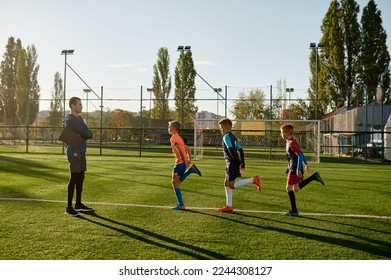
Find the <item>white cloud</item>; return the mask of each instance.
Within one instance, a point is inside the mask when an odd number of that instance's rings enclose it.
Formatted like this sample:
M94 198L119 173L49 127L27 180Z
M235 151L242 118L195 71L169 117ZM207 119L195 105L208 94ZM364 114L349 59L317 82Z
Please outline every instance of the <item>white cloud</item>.
M145 73L148 69L147 67L136 67L135 69L136 71L141 73Z
M134 64L126 63L122 64L113 64L107 66L110 68L133 68L135 67Z
M216 65L220 64L215 62L209 61L194 61L194 64L197 65L203 65L210 66Z

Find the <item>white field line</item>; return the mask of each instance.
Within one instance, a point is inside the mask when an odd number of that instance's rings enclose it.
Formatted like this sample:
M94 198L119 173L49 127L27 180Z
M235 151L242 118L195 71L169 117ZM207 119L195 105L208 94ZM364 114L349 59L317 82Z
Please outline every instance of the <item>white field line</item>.
M325 216L340 217L357 218L380 219L390 219L391 221L391 216L379 216L369 215L347 214L323 213L308 213L300 212L300 215L305 216ZM116 206L134 207L155 208L170 209L172 206L147 205L141 204L115 203L101 202L85 202L86 204ZM56 200L39 199L27 198L0 198L0 201L30 201L37 202L60 203L67 203L66 201ZM277 214L281 215L283 212L272 211L254 210L235 209L235 212L259 213L266 214ZM218 208L198 207L186 207L187 209L192 210L212 210L214 211Z

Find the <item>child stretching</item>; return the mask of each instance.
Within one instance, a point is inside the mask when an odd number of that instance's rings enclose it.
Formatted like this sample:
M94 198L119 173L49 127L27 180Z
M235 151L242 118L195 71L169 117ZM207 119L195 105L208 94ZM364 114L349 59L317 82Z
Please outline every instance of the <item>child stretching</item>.
M231 131L232 127L232 123L230 119L224 118L218 122L220 129L223 136L223 142L222 142L225 160L226 160L226 174L224 183L226 196L226 205L222 208L216 209L220 212L233 212L232 201L232 190L252 183L257 186L258 191L261 191L262 188L261 183L260 176L255 176L251 178L239 180L240 181L235 182L236 178L241 177L241 173L245 173L245 168L244 153L242 148L239 142L235 136Z
M288 162L287 174L287 179L286 190L288 194L290 200L291 206L291 210L284 214L286 216L298 216L294 191L299 191L303 188L309 183L315 180L319 182L324 186L324 183L318 172L313 173L310 177L304 180L303 162L305 165L307 173L311 172L304 155L301 151L297 142L293 137L293 126L289 124L285 124L280 127L281 137L286 140L286 154Z
M172 183L178 204L174 207L170 209L175 210L186 210L185 205L183 201L181 190L179 186L181 182L185 180L188 175L195 173L201 176L201 173L195 165L191 163L191 156L187 149L183 140L178 133L180 129L180 123L177 121L169 122L168 131L171 135L170 141L173 153L175 158L175 165L172 174ZM185 171L187 167L189 169L186 171Z

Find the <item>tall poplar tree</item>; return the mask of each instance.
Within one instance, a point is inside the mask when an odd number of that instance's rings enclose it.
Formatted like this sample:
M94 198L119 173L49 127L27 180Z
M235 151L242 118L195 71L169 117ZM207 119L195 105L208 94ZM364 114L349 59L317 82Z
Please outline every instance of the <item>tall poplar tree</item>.
M390 94L390 55L387 46L387 36L382 24L381 11L377 9L377 6L373 0L370 0L367 5L363 10L361 21L362 31L362 39L360 60L361 64L360 82L368 87L369 100L373 99L378 86L382 86L384 90L384 97L385 103L391 103ZM360 100L364 100L363 96Z
M355 90L358 86L358 77L360 45L361 41L360 27L358 19L358 14L360 10L358 5L355 0L342 0L342 28L344 36L345 58L345 75L343 78L345 82L342 86L342 93L347 105L350 106L357 103L357 94Z
M195 94L196 90L195 81L196 72L194 68L194 64L191 51L185 51L180 54L175 71L175 93L174 97L176 110L176 117L178 121L183 121L182 128L189 128L193 127L194 121L194 116L198 109L195 105ZM182 113L183 111L183 120L181 120ZM183 96L182 93L182 85L183 87Z
M9 37L5 48L5 52L3 55L3 59L0 65L0 97L1 101L0 104L1 114L0 116L3 120L3 125L10 124L15 124L16 101L15 94L15 82L14 78L16 74L16 43L14 37Z
M19 39L17 40L17 52L16 67L15 84L16 92L15 90L16 102L16 115L21 125L29 125L35 121L39 110L39 94L40 88L38 82L38 76L39 66L37 63L37 52L34 45L28 46L26 50L23 48Z
M157 62L154 66L154 75L152 83L153 87L153 92L155 97L154 101L154 105L152 111L152 119L169 119L169 106L168 101L169 95L171 91L171 77L169 71L170 60L167 48L162 47L158 51L158 58Z
M342 25L343 12L340 4L338 0L333 0L330 5L328 10L322 23L321 30L323 35L321 41L324 45L320 52L318 63L319 71L318 77L320 86L318 88L318 97L321 110L322 110L321 114L317 114L320 116L325 113L328 105L333 109L339 108L344 105L346 91L345 86L344 78L346 75L345 64L344 41L344 35Z
M56 72L54 76L54 84L51 95L50 108L49 116L48 117L48 121L49 125L54 127L57 126L61 125L63 113L63 100L64 96L63 85L63 81L59 72Z

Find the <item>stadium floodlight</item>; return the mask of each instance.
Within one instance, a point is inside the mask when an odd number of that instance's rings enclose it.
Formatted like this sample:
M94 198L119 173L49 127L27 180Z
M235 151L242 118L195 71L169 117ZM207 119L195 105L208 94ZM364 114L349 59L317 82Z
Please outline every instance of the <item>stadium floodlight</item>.
M316 88L315 93L316 97L315 106L316 104L315 115L315 119L318 120L318 55L319 57L318 51L319 49L324 47L324 44L322 43L318 43L316 46L316 43L310 43L310 49L314 49L316 52L316 71Z
M182 128L185 128L184 123L184 53L185 51L189 51L191 50L191 46L178 46L177 51L181 52L182 58L182 70L181 89L181 120L180 120Z
M148 92L150 93L149 104L150 102L149 107L149 111L150 109L149 116L150 121L151 119L151 113L152 109L151 108L151 104L152 96L153 88L147 88L147 92Z
M67 56L69 55L73 55L74 51L73 49L68 49L70 50L62 50L61 55L65 55L64 73L64 89L63 106L63 117L65 120L66 102L66 78L67 60ZM66 145L63 145L62 152L64 155L64 146Z

